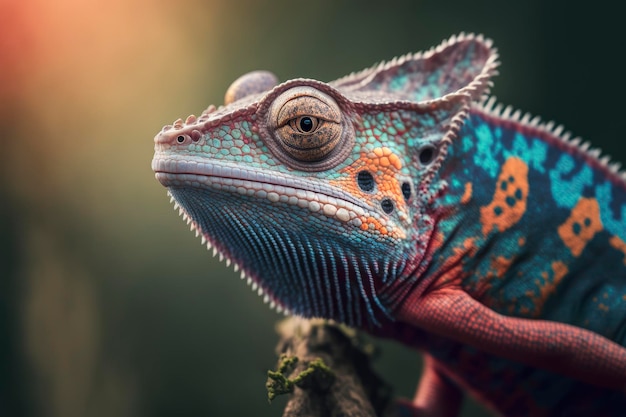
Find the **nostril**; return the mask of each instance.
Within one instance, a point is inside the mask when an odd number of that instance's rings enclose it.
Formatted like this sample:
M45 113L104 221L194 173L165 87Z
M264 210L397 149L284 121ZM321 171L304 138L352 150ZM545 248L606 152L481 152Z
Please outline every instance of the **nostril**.
M191 142L195 143L199 142L202 137L202 134L199 130L195 129L188 133L184 133L180 130L176 131L170 128L163 130L156 135L154 140L156 144L161 144L166 146L188 144Z

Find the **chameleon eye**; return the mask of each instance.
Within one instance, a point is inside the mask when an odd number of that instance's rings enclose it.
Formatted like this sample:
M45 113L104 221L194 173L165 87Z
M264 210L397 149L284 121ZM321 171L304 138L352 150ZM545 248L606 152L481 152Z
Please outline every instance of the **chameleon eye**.
M308 134L313 133L317 130L319 123L320 125L320 120L317 118L309 116L302 116L295 119L290 120L289 124L293 129L302 134Z
M342 136L343 128L341 114L338 104L328 95L310 87L293 87L276 98L269 111L269 124L277 143L285 153L296 161L305 162L315 162L324 160L333 152L338 145Z

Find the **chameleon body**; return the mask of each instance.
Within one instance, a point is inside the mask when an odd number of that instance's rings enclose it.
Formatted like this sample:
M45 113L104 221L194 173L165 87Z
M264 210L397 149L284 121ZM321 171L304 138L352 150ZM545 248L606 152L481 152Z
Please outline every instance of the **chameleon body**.
M414 400L404 406L415 416L456 416L464 389L503 416L626 415L626 182L616 166L558 128L502 108L486 97L498 61L490 42L477 35L459 35L424 53L404 56L329 83L299 78L281 84L268 72L253 72L235 81L226 94L225 105L164 127L156 136L153 168L182 214L212 250L233 264L272 308L293 314L334 319L384 337L392 337L425 353L425 369Z

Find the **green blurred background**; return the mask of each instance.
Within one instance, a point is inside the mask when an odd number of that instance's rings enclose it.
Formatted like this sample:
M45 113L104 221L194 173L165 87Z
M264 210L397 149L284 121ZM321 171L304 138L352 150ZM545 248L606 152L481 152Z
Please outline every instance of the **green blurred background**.
M150 168L153 135L165 124L220 102L230 82L249 69L269 69L283 80L301 76L328 81L403 53L425 49L460 31L480 32L494 40L503 62L493 90L501 101L561 123L617 159L626 162L626 150L622 134L624 85L622 80L624 41L620 11L604 0L581 6L577 2L555 1L319 1L81 0L0 0L0 415L68 417L91 416L281 416L284 400L268 406L264 387L266 370L275 365L273 327L278 317L228 269L210 256L173 210ZM416 354L387 342L376 365L400 395L411 396L417 382L419 365ZM482 409L469 405L464 415L487 415Z

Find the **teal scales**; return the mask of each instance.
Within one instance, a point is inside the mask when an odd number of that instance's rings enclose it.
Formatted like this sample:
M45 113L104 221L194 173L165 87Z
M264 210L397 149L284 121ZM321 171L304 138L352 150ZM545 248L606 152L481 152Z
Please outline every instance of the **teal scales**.
M329 83L299 78L280 84L271 73L259 71L242 76L227 91L225 105L168 125L156 136L153 169L183 215L213 252L232 264L272 308L291 314L332 319L402 342L423 352L427 366L414 401L403 406L412 415L456 415L464 390L500 414L508 416L623 416L626 405L626 185L620 169L587 145L562 133L562 129L499 106L487 96L498 58L490 42L480 36L459 35L426 52L404 56Z

